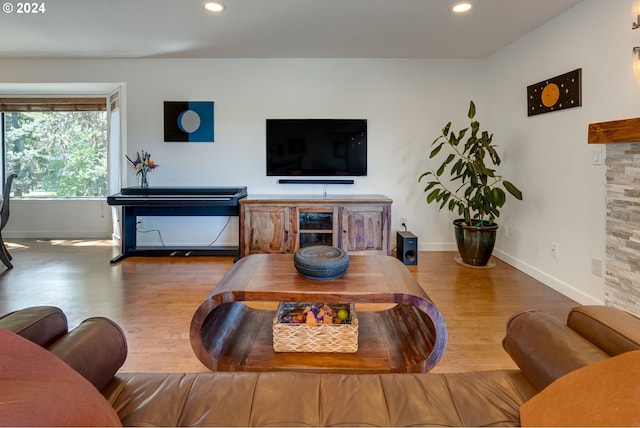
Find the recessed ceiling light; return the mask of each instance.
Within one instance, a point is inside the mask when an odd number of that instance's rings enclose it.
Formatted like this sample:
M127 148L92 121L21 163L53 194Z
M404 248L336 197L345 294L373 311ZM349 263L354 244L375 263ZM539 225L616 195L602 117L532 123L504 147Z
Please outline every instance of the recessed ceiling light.
M456 13L463 13L469 11L472 7L471 3L465 2L463 3L459 3L453 6L452 10Z
M207 10L211 12L218 13L222 12L226 9L225 8L224 4L217 2L204 2L203 7Z

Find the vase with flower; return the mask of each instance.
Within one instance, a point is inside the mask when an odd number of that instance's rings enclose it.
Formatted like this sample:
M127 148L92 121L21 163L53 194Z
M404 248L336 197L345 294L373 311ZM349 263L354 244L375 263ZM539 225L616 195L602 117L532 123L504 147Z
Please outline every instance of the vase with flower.
M140 175L140 188L148 188L149 186L147 176L148 173L159 166L151 159L151 154L143 150L136 153L136 158L133 160L128 156L125 155L127 159L136 170L137 170L136 175Z

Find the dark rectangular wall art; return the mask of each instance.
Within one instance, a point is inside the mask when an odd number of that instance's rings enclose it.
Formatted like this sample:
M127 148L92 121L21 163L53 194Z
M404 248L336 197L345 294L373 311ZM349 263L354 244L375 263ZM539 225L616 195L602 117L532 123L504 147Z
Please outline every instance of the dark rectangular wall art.
M582 70L581 68L531 85L527 87L528 116L581 106L582 105L581 92L581 74Z
M166 101L164 104L164 142L214 142L214 102L205 101L195 102L170 102Z

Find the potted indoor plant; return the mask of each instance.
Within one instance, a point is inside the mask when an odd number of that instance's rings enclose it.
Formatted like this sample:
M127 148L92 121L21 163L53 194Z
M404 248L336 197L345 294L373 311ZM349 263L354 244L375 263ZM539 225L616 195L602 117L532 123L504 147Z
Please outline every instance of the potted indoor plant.
M501 160L492 141L493 135L486 131L481 131L478 121L474 120L476 112L475 104L472 100L469 106L468 117L471 121L469 126L457 132L451 130L451 122L447 123L440 134L431 145L430 160L441 154L445 158L437 170L430 170L420 175L418 181L429 180L424 190L427 194L426 199L427 203L438 203L441 210L445 207L463 217L454 221L456 240L462 261L466 264L474 266L485 266L488 262L493 250L498 225L494 222L500 215L499 209L505 204L507 196L505 190L518 200L522 200L522 193L516 186L496 173L495 167L500 166ZM450 165L449 175L444 175Z

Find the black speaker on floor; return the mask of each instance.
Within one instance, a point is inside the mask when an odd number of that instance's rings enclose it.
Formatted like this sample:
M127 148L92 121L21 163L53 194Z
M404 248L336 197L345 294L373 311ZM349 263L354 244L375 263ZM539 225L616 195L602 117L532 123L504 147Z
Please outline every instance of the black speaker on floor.
M418 260L418 241L417 236L410 232L406 231L400 232L400 230L397 234L397 252L396 257L406 265L416 265Z

